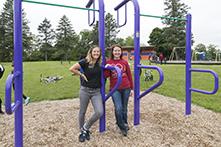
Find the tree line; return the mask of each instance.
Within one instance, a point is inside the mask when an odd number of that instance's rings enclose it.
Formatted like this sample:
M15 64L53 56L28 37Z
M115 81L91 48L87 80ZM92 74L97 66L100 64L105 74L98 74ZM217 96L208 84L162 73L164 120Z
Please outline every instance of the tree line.
M81 31L78 35L74 29L71 22L68 17L64 15L60 18L56 28L53 28L51 23L49 19L45 18L38 26L38 34L34 34L30 31L29 22L27 18L24 10L22 10L23 42L23 60L28 61L37 61L60 60L78 60L84 56L89 48L93 45L98 45L98 21L94 24L91 30L86 29ZM185 47L185 22L173 19L162 19L162 23L166 26L162 28L158 27L154 28L149 36L147 36L147 43L155 47L158 54L162 52L165 57L169 57L174 47ZM13 0L7 0L4 4L2 12L0 14L0 30L1 34L0 39L0 61L12 61L13 57ZM117 35L119 33L119 29L117 27L116 21L110 13L107 13L105 17L105 42L106 48L113 44L119 44L123 46L133 46L133 36L129 36L125 38L118 38ZM190 8L179 0L164 0L165 10L165 17L170 17L185 18L187 13ZM214 45L209 45L209 48L213 47L213 49L206 49L207 54L212 54L207 58L209 59L214 57L214 52L217 52L217 47ZM184 59L185 55L185 50L181 50L179 53L180 57ZM196 49L202 48L199 44ZM191 43L194 43L193 38Z

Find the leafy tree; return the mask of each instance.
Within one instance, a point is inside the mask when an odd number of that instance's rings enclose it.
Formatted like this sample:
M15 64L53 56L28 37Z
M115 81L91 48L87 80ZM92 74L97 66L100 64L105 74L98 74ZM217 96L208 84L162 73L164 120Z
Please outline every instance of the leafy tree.
M74 54L76 59L81 59L85 57L87 52L90 47L91 49L91 45L95 45L99 44L94 42L96 42L95 39L97 38L95 34L94 35L93 31L88 30L84 30L80 32L79 35L79 39L80 37L77 49L74 50L75 53Z
M117 39L116 37L119 32L118 28L117 27L116 21L110 13L106 13L108 14L105 17L105 43L106 47L108 47L114 44L116 44L116 39ZM92 39L94 45L98 45L99 41L98 36L99 38L98 34L99 36L98 29L98 23L97 21L93 27L92 32L94 35L93 41Z
M205 52L206 54L206 46L204 44L200 43L201 44L196 45L194 49L196 50L194 51L201 52Z
M150 44L156 46L157 50L164 53L164 56L165 54L168 58L171 52L174 47L184 47L185 45L185 21L181 21L176 19L163 19L161 22L167 26L161 29L157 28L156 28L153 30L150 36L150 40L147 42ZM180 0L165 0L165 2L164 3L166 8L164 9L166 14L163 16L170 17L181 18L185 18L185 17L189 8L188 6L183 3L182 4ZM180 58L184 59L184 53L185 52L184 48L180 54Z
M125 40L125 45L128 46L134 46L134 42L133 35L132 36L128 36Z
M116 21L110 13L107 13L106 17L105 15L105 42L106 46L110 46L116 43L116 37L119 32L118 28L117 27Z
M215 60L216 56L216 53L218 50L217 46L212 44L208 44L210 45L207 47L206 59L209 60Z
M120 45L121 46L125 46L126 44L124 39L122 38L116 38L116 44Z
M1 20L1 25L0 30L2 34L1 35L0 39L1 45L0 50L1 48L0 54L1 52L1 56L0 56L2 61L12 61L13 51L14 46L13 41L13 0L6 0L5 4L4 2L3 10L0 16ZM30 29L28 25L28 20L26 19L26 15L23 9L22 12L22 24L23 30L22 28L23 40L23 51L31 49L32 45L32 35L30 31Z
M45 61L49 60L48 59L48 53L51 48L52 48L52 44L55 36L53 29L51 28L52 26L49 20L46 19L48 18L45 18L42 23L38 26L39 35L37 36L40 38L41 46L40 44L40 49L44 54Z
M56 30L57 34L56 36L57 38L56 47L59 51L60 55L59 55L60 57L58 58L63 59L67 60L65 61L70 60L71 56L70 57L72 50L76 48L76 44L78 43L78 37L74 30L73 29L72 25L70 21L65 14L60 20L58 26Z

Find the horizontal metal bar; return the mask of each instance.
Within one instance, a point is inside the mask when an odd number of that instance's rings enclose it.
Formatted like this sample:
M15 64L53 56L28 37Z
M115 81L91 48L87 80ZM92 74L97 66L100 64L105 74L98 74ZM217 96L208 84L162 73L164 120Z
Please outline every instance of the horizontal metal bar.
M149 15L145 14L140 14L140 16L149 17L157 18L166 19L175 20L186 21L186 19L184 18L182 18L171 17L161 16Z
M92 4L93 2L94 4L94 0L89 0L88 4L87 2L86 8L89 8Z
M46 5L53 6L61 7L70 8L84 10L98 11L100 11L96 9L86 8L79 7L73 6L64 5L58 4L48 3L35 1L30 0L32 1L28 0L21 0L24 2L38 4Z
M119 4L119 5L114 8L115 11L119 9L128 2L131 0L125 0L123 1Z

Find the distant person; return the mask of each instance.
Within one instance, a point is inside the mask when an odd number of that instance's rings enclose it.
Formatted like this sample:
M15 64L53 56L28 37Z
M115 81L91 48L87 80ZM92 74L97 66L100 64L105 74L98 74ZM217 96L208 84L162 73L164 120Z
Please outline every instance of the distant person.
M2 78L5 70L3 66L3 65L0 64L0 80ZM0 114L4 114L4 113L2 109L2 101L0 97Z
M89 130L92 125L103 115L103 103L100 91L101 85L101 49L98 47L94 47L88 50L87 57L81 60L77 63L72 66L69 70L73 73L80 76L81 80L80 95L79 94L80 100L79 121L79 127L80 131L79 140L80 142L84 142L86 139L90 141L90 132ZM94 109L94 113L85 123L85 116L88 105L91 100Z
M159 56L161 66L163 64L164 56L162 52L161 52Z
M123 54L121 46L117 45L113 45L111 48L111 56L110 60L108 60L106 65L105 66L111 65L112 66L116 66L120 68L122 73L122 81L118 88L112 95L112 99L114 104L115 110L115 114L116 122L121 131L121 133L124 135L122 136L127 136L127 133L129 129L127 116L128 104L129 96L131 96L133 92L132 93L133 85L132 76L130 68L128 62L123 59L122 58ZM105 70L105 78L110 77L110 90L113 89L118 79L116 71Z
M23 92L23 101L24 99L23 103L26 105L28 105L30 102L30 97L27 97ZM14 63L12 63L12 68L13 68L11 72L12 75L14 72ZM13 81L13 90L15 90L15 86Z

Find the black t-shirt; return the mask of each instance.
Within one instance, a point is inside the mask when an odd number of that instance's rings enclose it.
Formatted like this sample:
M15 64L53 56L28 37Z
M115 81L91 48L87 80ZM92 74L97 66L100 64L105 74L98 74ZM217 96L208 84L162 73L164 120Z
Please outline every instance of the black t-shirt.
M82 80L81 82L82 86L92 88L100 88L101 86L101 68L99 64L100 63L97 63L94 65L89 64L86 60L87 59L83 59L79 61L79 63L82 69L84 74L87 78L88 82L83 79L80 80Z

